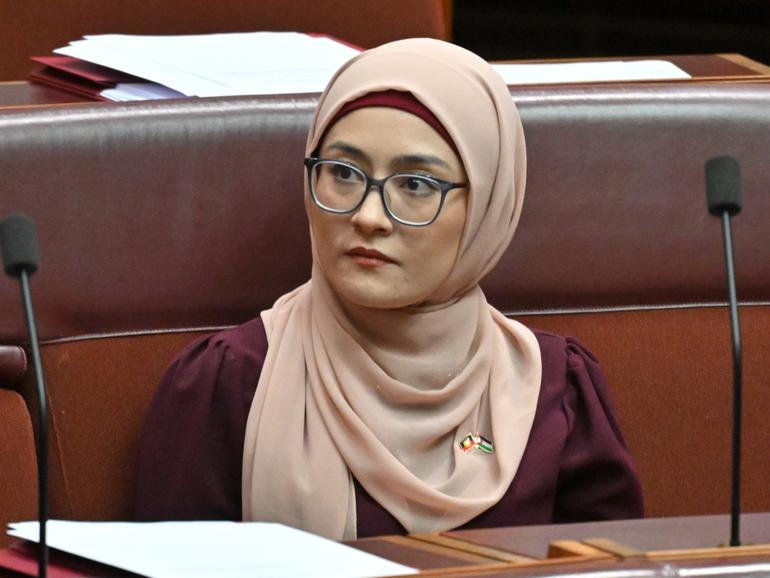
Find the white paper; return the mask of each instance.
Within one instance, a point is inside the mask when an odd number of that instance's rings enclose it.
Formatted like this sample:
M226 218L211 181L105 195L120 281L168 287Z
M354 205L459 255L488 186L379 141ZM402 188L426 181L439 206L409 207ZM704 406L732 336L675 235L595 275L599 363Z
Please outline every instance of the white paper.
M156 83L148 82L142 83L119 83L113 88L106 89L100 92L101 96L109 100L119 102L146 100L171 99L176 98L187 98L184 94Z
M187 96L219 96L321 92L339 67L357 54L358 50L328 38L290 32L254 32L244 33L168 36L142 36L113 34L89 36L53 51L134 75L169 88ZM684 79L690 76L670 62L659 60L584 62L493 65L509 85ZM106 96L117 99L132 99L131 93L117 92Z
M345 545L283 525L270 523L203 522L168 522L146 523L110 522L79 522L50 520L47 525L47 540L50 547L153 578L194 578L198 577L237 578L358 578L415 574L417 570L377 557ZM36 542L38 538L38 522L9 523L9 535Z
M53 51L131 74L168 87L189 96L214 96L321 92L339 67L360 51L329 38L289 32L255 32L222 34L175 36L159 36L107 35L89 36Z
M637 61L619 61L519 64L492 64L508 85L551 84L615 81L666 80L692 78L688 74L670 62L661 60L641 60Z

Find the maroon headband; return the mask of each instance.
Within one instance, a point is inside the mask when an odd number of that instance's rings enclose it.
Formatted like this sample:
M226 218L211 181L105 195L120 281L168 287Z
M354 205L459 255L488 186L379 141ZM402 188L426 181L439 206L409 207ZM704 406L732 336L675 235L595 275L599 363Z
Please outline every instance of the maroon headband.
M326 132L338 121L344 116L355 110L367 107L388 107L404 111L414 115L421 119L431 126L457 154L457 149L451 137L441 122L431 111L409 92L390 89L384 91L368 93L344 104L327 125L322 138L317 142L322 143Z

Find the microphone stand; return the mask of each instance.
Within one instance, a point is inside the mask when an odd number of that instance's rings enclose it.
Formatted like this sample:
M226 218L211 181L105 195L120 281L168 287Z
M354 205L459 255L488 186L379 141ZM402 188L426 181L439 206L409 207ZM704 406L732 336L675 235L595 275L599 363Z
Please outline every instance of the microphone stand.
M705 167L707 204L709 212L715 216L721 217L726 261L732 338L733 384L732 471L731 492L731 525L730 546L740 546L740 496L742 417L742 372L741 345L731 225L731 217L741 212L740 164L731 156L718 156L708 160Z
M47 485L48 441L47 428L47 401L45 393L46 389L44 381L39 344L29 282L29 275L26 270L22 269L19 275L27 325L29 333L33 362L36 378L37 394L39 402L37 450L38 454L39 524L38 577L46 578L49 557L46 528L49 511Z
M741 460L742 416L742 357L739 319L733 255L731 224L731 214L725 209L722 213L722 225L725 242L725 254L727 271L732 340L733 384L733 420L732 443L732 478L731 501L731 523L730 546L740 546L740 528Z
M0 222L0 244L5 272L11 277L19 279L30 342L39 404L37 440L36 446L38 470L38 487L39 491L38 506L39 529L38 574L39 578L46 578L47 574L49 554L47 539L47 521L49 514L49 506L47 482L48 448L48 436L47 399L37 331L30 289L29 278L38 268L39 256L34 221L25 215L15 214Z

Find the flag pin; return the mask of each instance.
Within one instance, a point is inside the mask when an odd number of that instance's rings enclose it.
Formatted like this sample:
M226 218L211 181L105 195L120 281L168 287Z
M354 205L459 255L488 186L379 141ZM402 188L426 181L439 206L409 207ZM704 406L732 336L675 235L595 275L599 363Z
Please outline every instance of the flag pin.
M493 443L489 440L485 438L478 433L468 433L459 444L460 449L465 453L467 453L475 448L489 454L493 453Z

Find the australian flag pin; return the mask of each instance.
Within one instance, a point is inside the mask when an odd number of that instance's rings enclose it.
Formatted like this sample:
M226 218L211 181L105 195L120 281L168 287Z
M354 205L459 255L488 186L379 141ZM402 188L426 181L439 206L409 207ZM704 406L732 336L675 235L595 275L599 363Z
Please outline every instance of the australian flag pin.
M490 454L494 452L493 444L491 441L485 438L478 433L468 433L459 444L460 449L466 454L475 448L485 453Z

